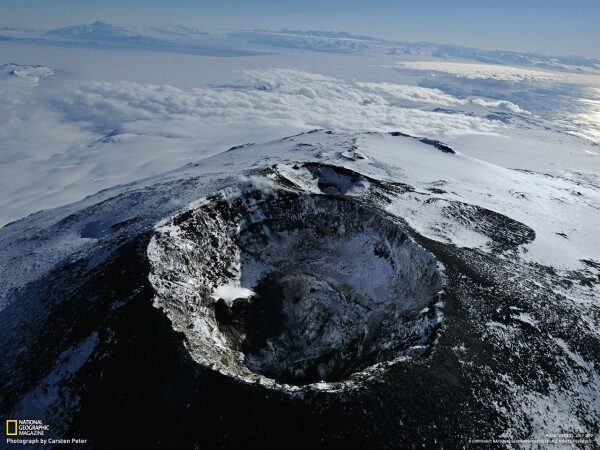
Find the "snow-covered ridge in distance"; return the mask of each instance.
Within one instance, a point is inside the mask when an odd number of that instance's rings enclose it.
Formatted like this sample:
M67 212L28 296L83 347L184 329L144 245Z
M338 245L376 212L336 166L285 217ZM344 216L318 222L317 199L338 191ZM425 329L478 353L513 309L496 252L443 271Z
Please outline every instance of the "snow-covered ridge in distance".
M113 25L109 23L100 21L89 24L70 26L48 31L47 35L52 38L57 38L75 41L105 43L109 43L134 46L145 45L156 47L161 47L167 44L166 42Z
M212 36L206 33L179 26L167 27L161 30L155 27L133 30L120 27L105 22L97 21L90 24L69 26L57 29L32 31L18 30L0 31L0 41L33 44L41 46L94 48L107 49L123 49L168 52L173 53L228 57L236 57L256 55L264 53L251 49L242 49L243 42L224 41L217 36Z
M137 34L120 27L111 24L106 22L98 21L89 24L69 26L48 31L49 34L55 35L67 38L88 39L98 39L132 37L137 36Z
M370 36L352 34L347 32L341 31L327 31L311 30L307 31L284 29L283 29L278 32L282 34L298 35L318 37L325 38L348 39L369 41L378 42L384 42L386 40ZM252 31L261 32L268 32L268 30L261 30L257 29Z
M174 24L168 25L160 25L130 29L101 21L97 21L89 24L75 25L46 31L23 28L7 27L0 28L0 39L42 43L64 40L73 44L77 42L119 43L133 47L144 45L160 48L164 51L183 52L190 51L189 46L211 45L224 46L223 38L232 45L248 44L278 48L286 48L322 52L343 53L370 52L409 57L417 56L436 58L443 61L449 58L474 61L485 64L511 65L569 72L588 70L595 72L600 70L600 59L572 55L566 56L502 50L487 50L467 47L426 42L408 42L354 34L342 31L300 30L281 29L277 31L264 29L219 31L214 33L194 27Z
M460 58L469 59L484 63L530 66L542 68L557 69L587 68L596 70L600 70L600 59L573 55L552 55L530 52L524 52L501 50L488 50L465 47L461 46L443 45L439 45L437 49L432 53L432 56L442 58Z
M450 58L475 61L483 64L512 65L552 70L569 71L576 71L581 69L600 70L600 59L573 55L567 56L527 52L499 50L489 50L428 42L412 42L384 39L375 37L351 34L346 32L324 31L307 31L283 29L279 31L260 29L253 30L243 30L232 32L231 36L244 38L251 42L276 46L310 50L334 52L383 51L389 54L411 56L427 56L441 60L446 60Z
M158 25L147 28L147 31L152 32L157 32L165 35L172 36L203 37L211 35L209 32L194 27L179 25Z
M238 31L229 33L230 37L244 40L252 44L256 44L277 47L321 52L342 53L351 53L372 50L370 45L371 41L363 39L356 39L345 37L338 37L336 33L332 33L324 32L320 33L312 32L297 34L293 32Z

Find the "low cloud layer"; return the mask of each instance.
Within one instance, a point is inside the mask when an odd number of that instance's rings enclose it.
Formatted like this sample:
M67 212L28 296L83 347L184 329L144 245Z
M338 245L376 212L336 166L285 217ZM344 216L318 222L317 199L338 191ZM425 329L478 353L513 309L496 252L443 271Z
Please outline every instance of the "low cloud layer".
M198 160L239 143L265 141L316 128L324 128L345 131L400 131L439 139L470 134L492 134L502 132L504 125L486 119L484 114L492 108L518 114L525 112L514 103L477 98L457 98L438 89L383 83L346 81L303 71L285 69L262 69L240 73L240 82L231 85L190 88L128 82L90 82L52 87L20 85L7 88L9 78L4 78L4 100L0 108L0 188L5 195L0 201L0 225L33 212L73 201L102 189L176 168L192 160ZM455 108L453 113L433 111L437 108Z
M530 69L520 68L494 64L486 64L436 61L407 61L405 62L398 62L396 66L400 69L405 69L418 71L435 72L468 79L487 79L499 81L515 82L526 81L553 81L560 80L561 76L555 73Z
M515 113L530 115L530 113L512 102L503 100L492 100L475 97L459 98L444 92L439 89L386 83L357 83L357 86L367 91L379 94L385 97L392 102L407 102L425 105L432 105L445 107L468 106L478 106L486 108L495 108Z
M87 83L62 95L55 103L71 120L82 120L95 124L115 126L134 121L157 121L201 118L205 121L236 124L249 121L260 123L280 124L303 128L327 128L352 131L378 131L401 130L412 134L441 136L474 133L488 133L496 131L497 125L479 117L463 114L446 114L418 109L420 107L473 105L506 109L516 112L523 112L518 106L511 103L474 99L461 100L435 89L380 83L346 82L338 79L301 71L278 69L269 70L245 71L243 83L231 86L183 89L167 85L152 85L127 82L113 83Z

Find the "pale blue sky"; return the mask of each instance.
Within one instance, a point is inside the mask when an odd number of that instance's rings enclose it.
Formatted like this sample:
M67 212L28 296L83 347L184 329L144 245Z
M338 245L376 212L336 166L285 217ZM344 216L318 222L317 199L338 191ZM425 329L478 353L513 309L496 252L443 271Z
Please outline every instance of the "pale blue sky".
M43 27L55 27L103 20L123 26L174 23L210 28L270 28L322 29L351 32L401 40L441 42L486 48L493 48L600 57L600 0L594 0L417 0L410 1L374 0L369 1L347 0L224 0L218 1L178 0L0 0L0 25Z

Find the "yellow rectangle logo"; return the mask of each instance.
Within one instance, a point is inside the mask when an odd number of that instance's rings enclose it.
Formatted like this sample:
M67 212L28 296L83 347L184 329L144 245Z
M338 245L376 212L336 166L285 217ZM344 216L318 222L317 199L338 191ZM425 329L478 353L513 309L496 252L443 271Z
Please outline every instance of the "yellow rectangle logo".
M8 420L7 418L6 423L6 435L9 436L17 436L18 434L18 420L12 419L14 420Z

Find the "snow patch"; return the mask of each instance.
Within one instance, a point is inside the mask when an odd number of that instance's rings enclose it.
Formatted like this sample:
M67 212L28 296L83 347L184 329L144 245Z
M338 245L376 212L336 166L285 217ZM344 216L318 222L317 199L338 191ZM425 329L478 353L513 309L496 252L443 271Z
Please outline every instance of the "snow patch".
M226 284L218 286L213 290L212 297L216 300L222 299L231 304L234 300L240 298L246 299L256 294L251 290L244 287L233 285L235 284Z
M10 63L0 66L0 67L6 74L23 79L32 86L36 86L39 84L40 80L55 73L53 68L40 65L26 65Z

